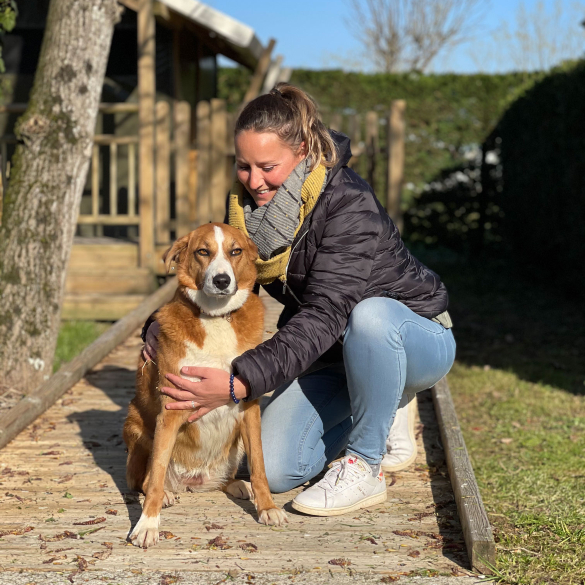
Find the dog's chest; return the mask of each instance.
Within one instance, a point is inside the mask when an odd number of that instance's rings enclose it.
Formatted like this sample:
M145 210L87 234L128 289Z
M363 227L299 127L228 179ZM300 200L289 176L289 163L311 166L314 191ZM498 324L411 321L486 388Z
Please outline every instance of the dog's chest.
M238 342L236 334L230 323L226 319L219 317L211 317L201 316L200 319L205 335L202 346L190 341L185 341L184 356L179 363L179 370L184 366L194 366L218 368L231 372L231 361L239 355L238 348Z

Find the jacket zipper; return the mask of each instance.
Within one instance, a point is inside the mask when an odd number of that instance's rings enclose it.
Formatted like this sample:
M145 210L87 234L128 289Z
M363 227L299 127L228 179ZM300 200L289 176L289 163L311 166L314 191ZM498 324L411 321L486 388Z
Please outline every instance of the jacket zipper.
M285 268L283 286L283 290L282 292L285 296L286 292L287 287L293 297L297 302L300 306L302 303L287 284L287 275L288 267L290 263L294 250L300 242L309 231L308 229L297 241L293 248L292 248Z

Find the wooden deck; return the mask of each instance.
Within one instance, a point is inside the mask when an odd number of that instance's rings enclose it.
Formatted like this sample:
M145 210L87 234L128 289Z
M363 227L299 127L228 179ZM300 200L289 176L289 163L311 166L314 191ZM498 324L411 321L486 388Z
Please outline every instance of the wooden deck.
M161 543L145 552L127 543L127 535L140 516L142 497L129 492L125 484L125 450L120 433L128 404L134 393L135 366L141 343L137 332L117 348L49 410L0 452L0 567L14 578L22 570L30 583L31 572L44 584L48 573L73 578L98 578L111 583L104 575L123 570L129 577L153 571L190 573L189 582L214 573L220 581L228 575L279 576L310 582L339 582L349 576L369 575L378 582L385 575L401 576L468 575L469 566L433 408L430 392L419 393L418 457L414 468L388 477L388 502L349 516L318 518L301 515L290 508L290 501L299 490L274 496L277 504L284 506L289 515L289 525L281 529L257 524L253 505L216 492L181 495L177 504L161 513ZM274 332L279 306L267 299L267 337Z

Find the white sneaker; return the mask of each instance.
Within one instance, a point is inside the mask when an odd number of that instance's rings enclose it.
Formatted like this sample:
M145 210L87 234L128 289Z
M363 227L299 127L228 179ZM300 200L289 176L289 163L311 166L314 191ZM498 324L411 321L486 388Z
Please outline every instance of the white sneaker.
M402 397L386 441L387 453L382 460L381 467L385 472L394 472L402 470L414 463L417 455L417 449L415 435L415 422L417 405L416 394L409 394L405 392Z
M373 477L370 466L355 455L348 455L342 459L333 463L332 467L320 481L295 497L292 503L293 508L306 514L320 516L331 516L345 514L361 508L370 506L384 502L387 498L385 477L382 471Z

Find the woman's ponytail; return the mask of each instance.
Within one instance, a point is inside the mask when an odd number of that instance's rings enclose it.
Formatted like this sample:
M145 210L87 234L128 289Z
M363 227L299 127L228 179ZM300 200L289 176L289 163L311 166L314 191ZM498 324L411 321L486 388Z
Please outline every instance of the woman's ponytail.
M242 131L251 130L257 132L274 132L297 153L303 142L306 156L311 158L311 171L321 160L326 167L332 167L339 161L336 146L327 129L320 119L315 102L306 92L292 85L280 82L269 93L258 97L247 104L237 119L235 127L235 135Z

